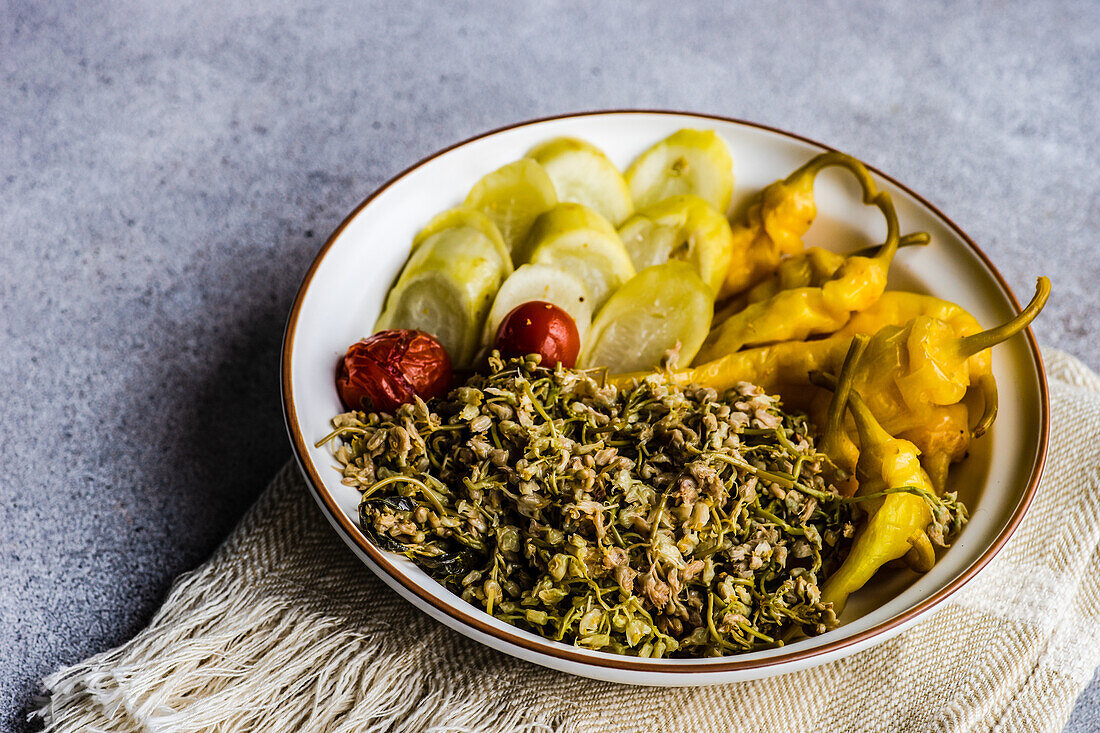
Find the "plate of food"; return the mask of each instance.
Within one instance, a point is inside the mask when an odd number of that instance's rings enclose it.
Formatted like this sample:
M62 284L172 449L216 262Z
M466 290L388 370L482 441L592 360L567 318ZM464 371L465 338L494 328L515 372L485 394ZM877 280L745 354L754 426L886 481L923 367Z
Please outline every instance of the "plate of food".
M555 669L604 680L648 685L699 685L759 678L824 663L879 643L917 621L980 572L1022 521L1043 469L1049 423L1046 381L1030 325L1051 292L1045 277L1022 308L994 266L962 230L923 197L849 155L791 133L722 117L657 111L617 111L569 115L512 125L446 148L397 175L358 206L329 238L307 272L288 319L282 354L282 396L288 432L307 485L338 535L387 585L439 622L497 650Z

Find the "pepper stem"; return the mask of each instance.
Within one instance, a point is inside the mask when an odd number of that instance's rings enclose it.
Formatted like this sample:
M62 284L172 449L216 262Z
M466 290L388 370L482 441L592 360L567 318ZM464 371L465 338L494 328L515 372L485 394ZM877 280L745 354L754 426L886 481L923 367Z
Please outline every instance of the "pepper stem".
M804 177L815 178L817 174L826 168L837 166L846 168L856 177L864 193L864 203L870 204L877 192L877 187L865 165L857 159L849 155L835 151L830 151L816 156L788 176L784 182L789 185L793 185Z
M854 337L847 353L841 369L836 379L836 386L831 400L828 409L822 446L823 451L832 458L842 429L843 420L849 397L856 374L859 361L867 346L870 339L867 335L860 334Z
M972 429L972 437L977 438L984 434L994 422L998 412L998 392L995 380L992 374L984 374L979 377L977 385L983 398L983 412L980 418Z
M893 438L882 427L856 389L850 389L847 401L847 407L851 412L855 420L859 432L862 446L883 443ZM830 390L836 390L838 382L833 375L818 371L810 372L809 378L812 384Z
M882 212L886 219L887 225L887 237L879 251L874 258L887 265L891 262L899 246L900 229L895 207L888 193L884 191L875 194L873 202Z
M1002 325L959 339L957 349L960 356L968 357L1000 343L1010 338L1026 328L1042 310L1049 297L1051 290L1051 285L1049 279L1041 276L1037 280L1035 294L1027 306L1015 317Z
M863 192L863 204L868 205L876 205L887 219L887 235L881 248L875 256L887 264L891 261L899 244L899 225L895 209L889 194L884 191L879 191L869 171L861 161L849 155L834 150L816 156L788 176L783 182L788 185L795 185L805 178L815 179L818 173L826 168L836 166L846 168L855 176Z
M930 235L926 232L915 232L903 236L898 240L898 249L911 246L924 246L929 244L931 240ZM848 256L875 257L885 246L885 244L881 243L865 247L850 253Z

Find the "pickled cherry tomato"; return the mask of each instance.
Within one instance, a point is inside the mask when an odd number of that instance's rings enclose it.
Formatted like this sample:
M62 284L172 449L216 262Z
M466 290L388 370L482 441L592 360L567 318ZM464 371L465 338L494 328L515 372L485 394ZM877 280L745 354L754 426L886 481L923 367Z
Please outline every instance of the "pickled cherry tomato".
M532 353L541 355L541 365L552 368L560 363L567 368L574 367L580 348L580 341L577 327L570 315L560 307L544 301L531 301L516 307L502 321L497 333L495 347L506 357L525 356Z
M452 377L452 365L445 348L433 337L425 332L413 330L385 330L351 345L337 366L336 385L341 399L348 410L362 410L366 412L393 412L402 404L412 402L415 394L425 400L442 395L449 388Z

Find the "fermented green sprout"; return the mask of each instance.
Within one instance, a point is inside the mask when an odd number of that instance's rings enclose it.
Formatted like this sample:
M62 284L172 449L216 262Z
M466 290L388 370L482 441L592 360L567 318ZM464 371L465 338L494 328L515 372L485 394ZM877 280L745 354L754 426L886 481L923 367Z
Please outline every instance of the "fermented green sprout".
M541 368L536 357L505 362L493 354L487 374L476 375L442 399L405 405L394 415L352 412L336 416L331 440L346 483L361 490L360 521L364 533L382 549L405 555L465 600L510 623L550 638L584 647L640 656L714 656L782 645L791 635L821 633L837 624L833 609L820 601L819 584L842 560L860 510L827 480L832 468L814 445L804 418L784 413L777 400L744 383L720 396L712 389L671 385L658 374L625 392L604 384L598 371Z

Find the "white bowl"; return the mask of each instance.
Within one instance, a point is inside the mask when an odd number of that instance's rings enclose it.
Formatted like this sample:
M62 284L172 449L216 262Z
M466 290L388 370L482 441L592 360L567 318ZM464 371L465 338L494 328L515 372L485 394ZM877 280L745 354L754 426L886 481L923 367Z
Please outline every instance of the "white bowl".
M994 371L1000 387L1000 414L991 433L976 442L967 460L953 471L951 481L972 510L970 524L932 570L922 576L901 570L854 595L838 629L776 649L710 659L641 659L590 650L550 641L495 619L451 593L402 556L380 551L357 528L358 491L341 484L329 449L313 444L329 432L329 420L342 410L334 385L334 366L352 342L370 334L390 284L405 261L414 234L436 213L461 202L470 186L484 174L523 155L532 145L562 134L583 138L602 148L621 169L652 143L683 127L714 129L728 142L735 162L735 204L828 147L802 137L746 122L712 116L653 111L614 111L564 116L527 122L490 132L442 150L394 177L357 207L324 244L305 277L290 314L284 338L281 375L285 418L296 457L314 497L338 534L379 577L411 603L453 629L495 649L558 670L609 681L651 685L697 685L746 680L793 671L830 661L882 642L912 624L976 575L1007 540L1029 506L1043 467L1049 426L1047 388L1038 349L1031 331L994 349ZM990 261L960 229L927 201L886 175L876 172L877 183L894 197L903 232L923 230L932 234L932 245L899 251L891 275L891 287L927 291L961 304L987 326L1006 320L1019 311L1018 303ZM881 241L885 228L877 209L860 205L858 188L850 175L837 171L822 174L816 186L820 214L806 240L811 244L851 243L851 247Z

